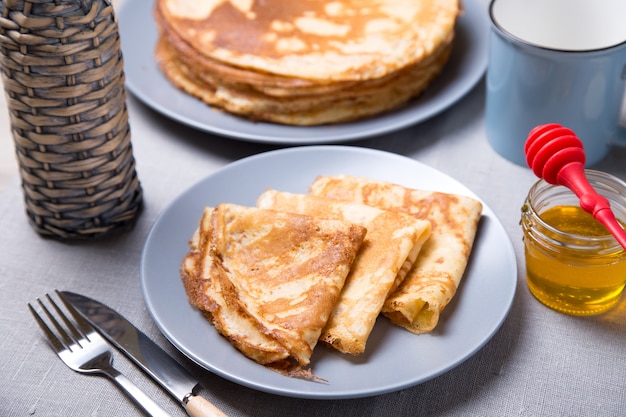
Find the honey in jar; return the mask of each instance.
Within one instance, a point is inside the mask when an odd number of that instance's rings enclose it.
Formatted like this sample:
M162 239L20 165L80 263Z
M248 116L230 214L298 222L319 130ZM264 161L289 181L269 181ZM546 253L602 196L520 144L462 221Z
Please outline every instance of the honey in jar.
M593 315L607 311L619 301L626 282L626 252L600 223L580 208L577 197L567 188L549 184L541 179L531 189L522 210L522 225L524 236L527 281L530 292L542 303L555 310L572 315ZM587 177L592 186L609 200L618 220L624 225L626 217L626 184L611 175L586 169Z

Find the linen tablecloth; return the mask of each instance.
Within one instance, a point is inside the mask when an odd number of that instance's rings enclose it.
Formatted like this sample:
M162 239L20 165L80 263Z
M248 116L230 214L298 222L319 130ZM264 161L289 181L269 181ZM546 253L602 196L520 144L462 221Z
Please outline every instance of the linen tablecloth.
M121 312L192 371L207 389L201 392L232 416L299 416L524 415L613 416L626 414L626 300L608 314L587 318L570 317L555 312L538 303L526 289L519 214L527 190L536 179L529 169L510 163L494 153L486 141L483 122L484 84L480 84L455 106L427 122L385 136L355 142L350 145L391 151L421 161L463 182L490 206L505 226L516 251L519 274L518 289L509 316L495 336L481 350L459 366L438 377L414 387L381 396L349 400L306 400L283 397L238 386L195 366L167 342L159 332L144 304L139 279L139 261L145 237L162 209L188 187L233 160L275 148L268 145L241 142L205 134L161 117L130 96L128 100L134 153L144 193L144 207L133 230L95 241L65 242L39 237L27 222L17 174L0 196L0 287L2 295L0 306L0 416L120 416L141 415L140 411L107 379L80 375L69 370L52 351L28 312L25 304L56 288L91 295ZM115 364L174 415L185 415L181 408L121 354L115 354ZM598 167L626 180L626 150L617 149Z

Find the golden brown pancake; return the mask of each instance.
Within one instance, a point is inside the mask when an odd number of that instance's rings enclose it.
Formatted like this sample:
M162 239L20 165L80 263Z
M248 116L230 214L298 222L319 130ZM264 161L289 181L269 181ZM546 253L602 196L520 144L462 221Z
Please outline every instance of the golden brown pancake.
M344 353L355 355L363 353L369 336L386 299L390 292L394 290L410 267L430 233L430 223L404 214L382 210L362 204L344 202L303 194L296 194L268 190L258 198L257 205L262 208L279 210L344 221L360 225L367 229L367 234L346 281L339 300L319 339Z
M459 286L469 258L482 210L482 203L470 197L431 191L410 189L400 185L351 176L324 176L316 179L310 188L310 194L340 200L353 201L392 211L409 214L419 219L428 220L432 225L431 235L419 254L414 266L397 290L388 297L382 311L393 322L415 333L423 333L431 331L438 323L440 314L449 303Z
M195 58L181 59L166 42L160 41L157 47L157 59L162 70L173 84L182 90L206 103L255 120L302 126L347 122L375 115L396 108L422 93L439 73L450 54L450 45L446 45L425 63L412 66L383 79L360 83L355 85L351 83L332 84L289 89L282 87L268 87L230 82L220 76L207 71L198 71L199 65L194 63Z
M322 2L310 0L296 2L281 0L270 2L240 1L156 0L155 15L160 34L155 54L159 66L165 75L175 86L212 106L252 119L292 125L316 125L351 121L373 116L398 107L421 94L440 72L450 56L456 20L460 12L459 0L379 0Z
M319 219L308 216L229 204L220 204L214 209L205 210L198 230L190 242L190 250L182 263L181 274L185 289L191 303L203 311L222 335L244 354L259 363L292 376L312 376L303 369L309 365L312 352L338 298L352 264L367 230L360 226L335 220Z
M381 77L424 59L451 37L459 11L459 2L455 0L355 0L329 1L307 0L275 0L270 2L221 0L157 0L156 9L167 23L168 30L172 30L200 54L236 67L285 76L324 81L351 80L363 80Z

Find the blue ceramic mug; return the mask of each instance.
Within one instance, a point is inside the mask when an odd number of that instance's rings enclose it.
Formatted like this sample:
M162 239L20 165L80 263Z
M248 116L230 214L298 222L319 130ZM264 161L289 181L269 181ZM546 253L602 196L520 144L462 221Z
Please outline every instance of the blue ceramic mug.
M489 11L491 22L489 61L487 73L486 126L488 141L495 151L514 163L526 166L523 146L530 130L538 124L558 123L573 130L583 142L587 158L587 165L593 165L606 157L612 145L626 145L626 0L492 0Z

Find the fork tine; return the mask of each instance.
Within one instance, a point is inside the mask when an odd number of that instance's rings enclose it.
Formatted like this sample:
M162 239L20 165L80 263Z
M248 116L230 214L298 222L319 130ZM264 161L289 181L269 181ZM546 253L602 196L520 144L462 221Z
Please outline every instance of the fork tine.
M49 301L58 315L64 323L66 327L70 332L72 337L75 342L80 344L81 339L85 339L89 340L87 334L90 329L81 328L80 324L78 325L72 321L68 316L58 305L51 297L48 293L46 296ZM70 313L74 314L70 310Z
M58 352L66 348L64 344L56 335L45 322L30 303L27 304L31 313L36 321L55 351ZM37 299L40 303L42 302L38 299Z
M66 325L70 326L83 337L91 341L89 335L96 332L92 325L85 320L78 312L63 296L59 291L55 289L55 291L58 297L69 312L76 322L70 324L70 320L64 315L63 316L66 321Z
M65 347L71 349L71 346L77 343L77 342L59 322L57 319L41 300L42 299L37 298L38 303L62 339L62 343L64 343ZM59 312L58 306L54 302L47 293L46 295L47 299L54 307L57 312ZM59 315L65 319L64 315L61 313Z

